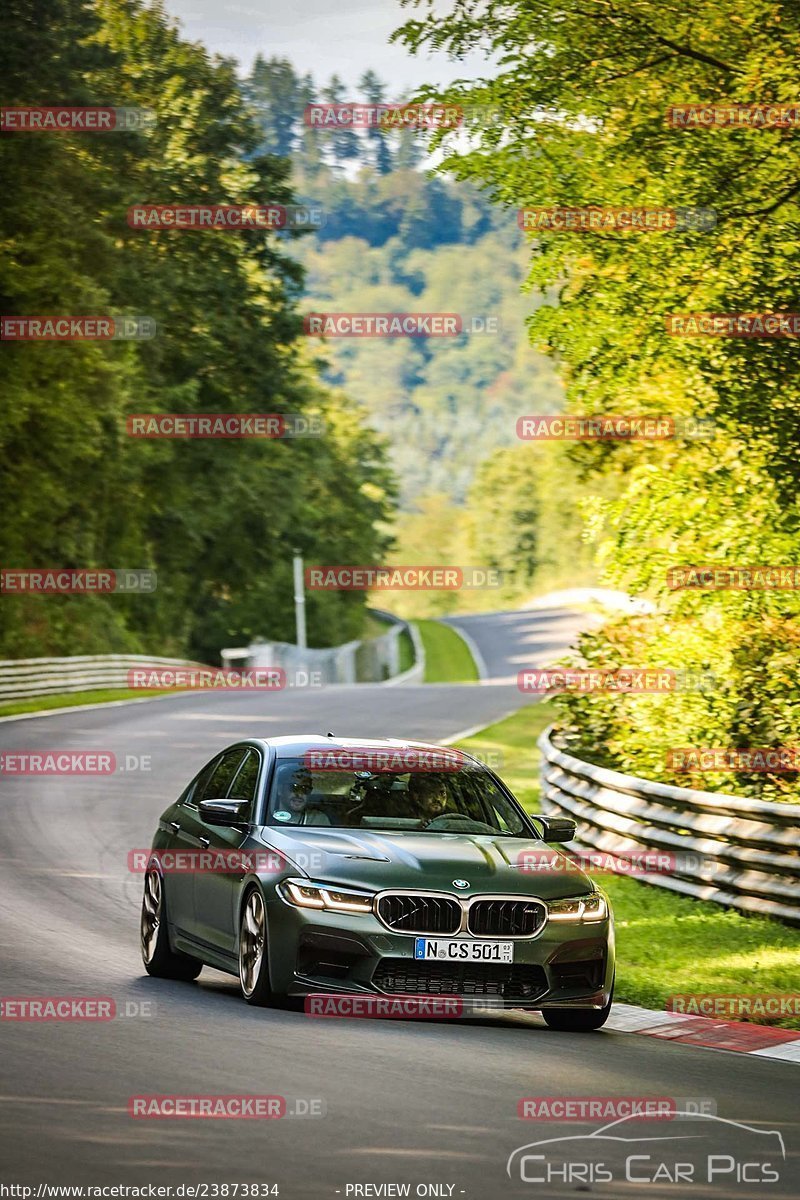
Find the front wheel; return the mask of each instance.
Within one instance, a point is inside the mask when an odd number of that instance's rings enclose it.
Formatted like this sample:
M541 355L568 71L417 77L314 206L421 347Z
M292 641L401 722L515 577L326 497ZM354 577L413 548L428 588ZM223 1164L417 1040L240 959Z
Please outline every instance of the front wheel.
M239 967L240 985L243 997L251 1005L263 1007L269 1004L272 998L268 966L266 916L263 898L259 889L253 888L247 896L241 920L239 946Z
M613 1002L614 984L612 980L611 992L607 1004L599 1010L559 1008L543 1008L541 1012L548 1026L554 1030L567 1031L591 1031L601 1028L606 1022L610 1014Z
M142 958L146 971L151 976L176 980L190 981L196 979L202 969L203 963L191 957L171 950L168 937L163 880L158 870L152 867L146 872L140 926L140 937Z

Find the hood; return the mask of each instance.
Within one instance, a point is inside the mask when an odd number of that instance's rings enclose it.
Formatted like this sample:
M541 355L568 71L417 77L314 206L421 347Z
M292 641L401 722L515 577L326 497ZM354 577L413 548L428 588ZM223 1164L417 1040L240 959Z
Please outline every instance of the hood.
M481 893L520 894L552 899L590 892L594 888L586 874L541 840L483 834L443 833L392 833L299 826L290 829L268 826L259 831L263 843L282 852L304 875L317 880L373 890L429 889L467 896ZM454 879L466 880L468 888L454 888Z

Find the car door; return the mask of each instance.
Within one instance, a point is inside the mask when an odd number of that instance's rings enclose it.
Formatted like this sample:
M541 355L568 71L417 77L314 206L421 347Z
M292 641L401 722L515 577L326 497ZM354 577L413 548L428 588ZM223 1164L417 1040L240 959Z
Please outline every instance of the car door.
M196 796L202 793L204 784L219 762L219 755L207 763L184 793L173 810L167 823L169 836L168 851L175 852L174 857L164 855L163 859L165 899L169 920L178 943L190 938L194 927L194 902L192 873L186 869L185 860L197 852L199 835L196 819ZM184 943L179 949L188 949Z
M240 885L247 871L246 867L237 865L235 861L228 870L223 867L207 872L198 872L194 877L195 927L198 939L224 954L233 956L236 950L238 914L237 907ZM244 826L252 820L254 804L263 763L261 754L255 747L244 749L242 759L225 793L211 795L209 790L207 798L236 799L249 805L246 821L241 828L209 825L203 822L203 840L223 863L226 853L237 851L249 841Z
M175 848L191 853L186 856L193 860L210 846L208 828L200 818L197 805L204 798L224 798L246 754L246 747L236 747L223 752L210 762L201 774L196 785L176 814ZM198 875L191 860L188 868L176 871L166 882L172 908L180 913L180 922L174 916L170 918L180 934L194 940L198 940L195 900L195 882Z

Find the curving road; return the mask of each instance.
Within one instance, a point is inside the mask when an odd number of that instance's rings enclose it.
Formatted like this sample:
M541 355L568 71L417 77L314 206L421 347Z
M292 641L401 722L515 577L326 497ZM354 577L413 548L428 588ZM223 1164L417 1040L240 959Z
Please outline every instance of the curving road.
M120 1008L150 1005L152 1012L102 1023L0 1023L0 1184L150 1185L275 1183L286 1200L404 1194L352 1188L357 1185L441 1186L438 1196L487 1200L500 1196L566 1195L589 1190L602 1197L670 1196L796 1196L799 1138L796 1067L788 1063L692 1048L611 1031L584 1036L549 1032L535 1015L446 1022L311 1020L293 1009L253 1010L239 1000L236 981L206 968L196 984L163 983L143 976L136 942L141 878L127 873L127 850L148 845L156 817L187 779L217 748L242 735L334 730L341 735L394 735L442 740L515 709L524 699L513 686L342 687L282 694L204 694L0 723L0 749L112 750L123 763L150 754L152 770L128 769L103 779L2 777L2 858L0 874L0 953L4 996L106 995ZM724 1118L783 1134L788 1158L778 1185L721 1182L718 1189L665 1182L546 1186L509 1181L504 1166L513 1149L539 1138L591 1132L597 1122L574 1126L534 1124L516 1117L519 1098L540 1095L710 1097ZM153 1094L269 1094L324 1102L325 1116L267 1121L133 1120L126 1112L130 1095ZM471 623L493 680L515 674L522 636L556 654L581 618L528 613L487 616ZM731 1127L730 1153L742 1143Z
M548 666L569 646L580 630L600 625L601 618L592 612L581 613L562 607L550 607L444 618L444 622L456 629L469 644L478 665L483 683L498 685L516 685L518 672L526 668Z

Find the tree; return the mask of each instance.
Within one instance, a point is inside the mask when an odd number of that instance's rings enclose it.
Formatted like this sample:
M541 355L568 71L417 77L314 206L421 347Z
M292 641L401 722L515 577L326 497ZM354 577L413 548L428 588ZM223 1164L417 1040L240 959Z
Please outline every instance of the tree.
M392 151L389 131L378 125L372 125L367 128L367 139L372 151L372 163L380 175L387 175L393 168ZM368 105L378 107L386 102L386 86L371 69L363 74L358 85Z
M362 428L352 406L320 384L296 308L303 275L280 233L147 230L130 228L125 215L132 204L292 202L285 160L258 152L260 133L250 116L231 63L211 59L201 46L185 42L161 10L130 0L98 0L93 10L66 0L39 0L37 34L29 22L28 6L13 6L4 39L10 104L34 95L57 96L65 102L154 109L158 123L142 133L8 135L0 143L9 186L0 197L0 278L6 314L147 314L157 322L158 335L150 341L4 343L3 494L5 513L0 557L7 567L154 567L159 578L156 593L142 596L3 596L0 648L8 656L140 649L213 658L222 646L256 635L292 637L290 554L299 537L308 554L324 562L331 551L367 563L383 556L393 487L378 439ZM146 412L278 413L321 416L326 434L315 441L135 441L124 433L127 415ZM361 624L364 596L320 594L308 627L312 642L352 636ZM335 538L328 527L332 512L339 520ZM69 51L58 52L60 36L68 36Z
M503 573L521 591L531 587L539 564L538 533L541 505L535 473L531 469L529 447L517 447L509 450L498 450L481 465L469 494L468 511L471 517L472 541L479 562Z
M250 75L243 83L242 90L246 100L257 112L262 138L255 152L289 158L295 153L298 143L298 130L302 122L304 103L303 84L288 59L273 57L266 61L260 53L256 58Z
M496 77L448 89L447 100L492 111L496 119L475 131L467 147L441 133L445 170L486 186L497 201L515 210L531 206L647 206L680 215L678 227L660 232L532 232L530 285L551 289L552 303L537 310L530 327L533 340L564 362L571 411L582 414L647 412L674 418L707 417L715 432L710 442L684 434L664 443L589 446L575 454L592 481L616 474L623 492L618 502L594 502L593 530L611 578L652 596L660 606L657 617L586 640L583 651L595 661L648 661L655 656L701 672L714 660L720 679L713 693L675 698L596 697L569 707L586 745L606 744L610 759L668 777L665 759L670 737L702 745L734 745L755 737L779 745L800 735L798 689L777 684L784 664L776 644L796 645L799 614L796 593L670 591L666 568L688 562L744 563L796 562L799 545L800 391L793 338L669 337L666 320L677 313L795 313L800 249L800 194L794 129L743 125L719 128L674 125L666 113L680 102L795 104L793 68L800 49L800 22L796 6L760 0L743 9L731 0L703 0L690 11L649 0L544 0L540 3L458 0L445 12L409 21L399 36L416 50L429 43L458 57L481 45L503 49ZM797 793L792 782L763 776L712 781L756 792ZM714 210L714 229L696 221L697 210ZM600 725L589 722L588 707L600 714Z
M331 166L340 171L346 163L360 158L362 153L361 145L358 135L349 127L333 125L325 128L325 144L329 153ZM338 75L334 74L322 91L323 101L333 105L345 105L354 103L352 98L348 98L344 84Z

